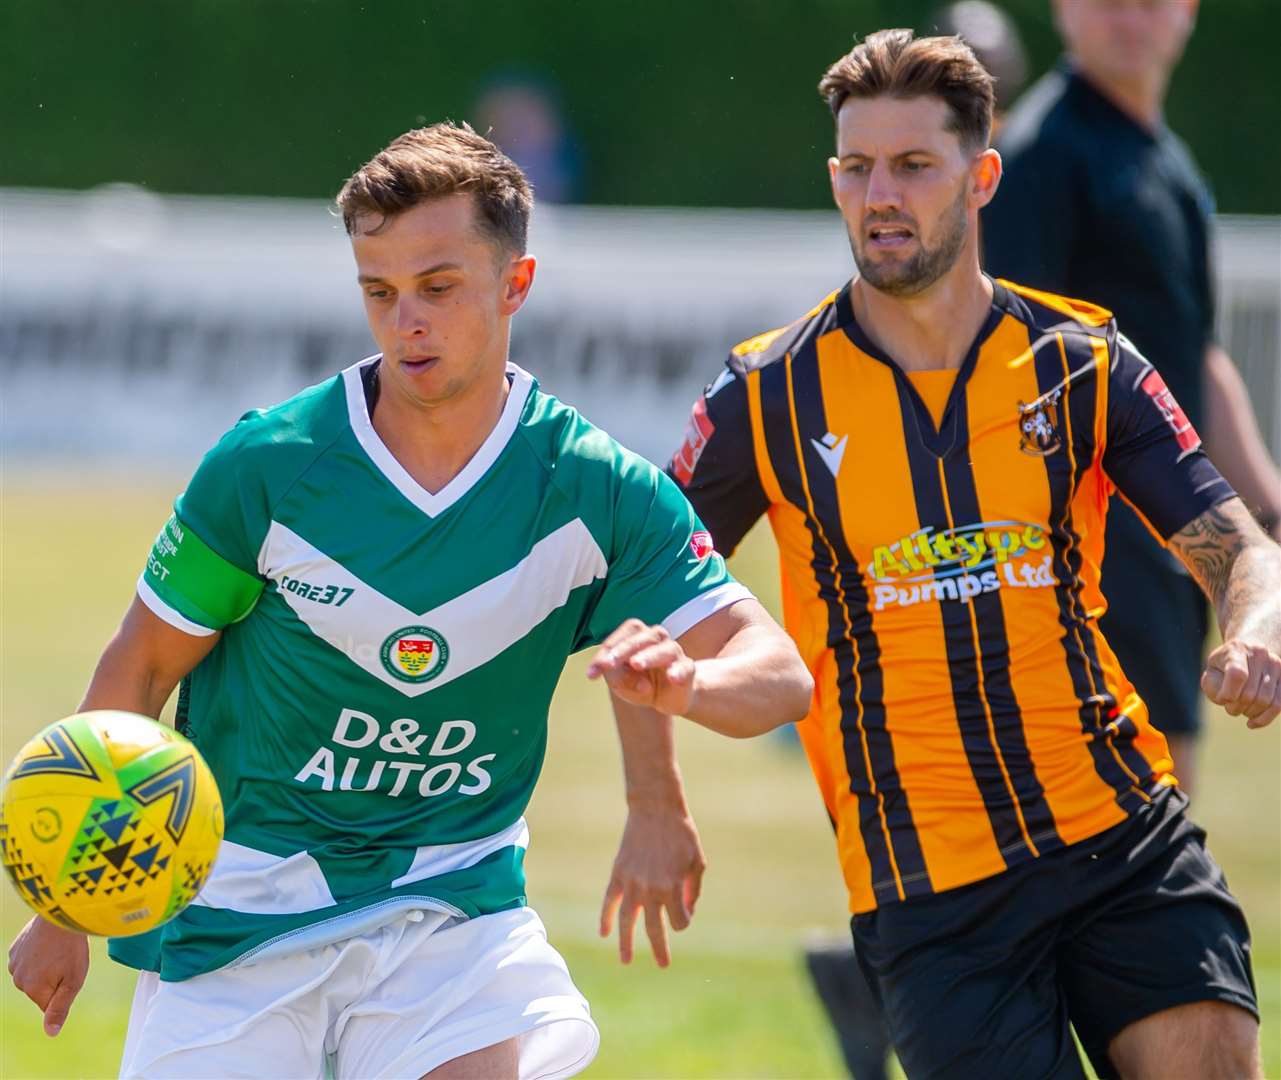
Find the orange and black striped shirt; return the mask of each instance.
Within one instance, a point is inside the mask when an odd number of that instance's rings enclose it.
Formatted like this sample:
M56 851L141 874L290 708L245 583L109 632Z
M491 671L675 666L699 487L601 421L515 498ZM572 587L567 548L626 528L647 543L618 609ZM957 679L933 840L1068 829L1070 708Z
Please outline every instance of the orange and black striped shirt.
M816 680L812 711L799 728L835 830L852 911L955 888L1104 831L1147 803L1156 785L1173 783L1166 746L1097 627L1105 603L1098 585L1109 496L1117 489L1164 539L1231 493L1155 369L1118 332L1108 311L997 281L990 315L957 375L938 424L910 378L869 340L854 320L846 286L793 325L743 342L695 406L686 439L669 466L722 551L729 555L758 517L767 514L780 550L785 624Z

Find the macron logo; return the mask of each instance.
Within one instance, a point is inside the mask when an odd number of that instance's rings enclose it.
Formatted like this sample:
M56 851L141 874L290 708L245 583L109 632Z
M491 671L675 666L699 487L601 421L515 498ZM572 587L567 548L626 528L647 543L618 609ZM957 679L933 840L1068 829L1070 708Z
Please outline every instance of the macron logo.
M838 438L829 431L822 439L811 439L812 445L834 477L838 474L846 447L848 435Z

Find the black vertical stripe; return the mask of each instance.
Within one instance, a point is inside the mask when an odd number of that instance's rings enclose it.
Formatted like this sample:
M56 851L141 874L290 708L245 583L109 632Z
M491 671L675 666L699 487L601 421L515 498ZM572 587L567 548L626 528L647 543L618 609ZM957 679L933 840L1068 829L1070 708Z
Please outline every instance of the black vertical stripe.
M857 685L849 679L842 688L842 716L849 716L851 704L861 714L868 754L890 831L892 848L906 896L922 895L933 891L911 811L909 797L898 775L892 738L887 729L880 647L873 625L868 594L861 570L844 534L835 476L821 459L810 440L828 433L818 362L817 340L810 338L793 353L792 376L797 425L814 514L836 556L838 596L843 596L851 636L857 644ZM857 744L858 730L851 717L847 727L847 753L862 753ZM847 702L857 691L857 700Z
M1000 590L979 593L970 600L979 640L979 661L997 745L1020 806L1027 831L1035 848L1041 852L1063 846L1026 742L1021 711L1010 678L1010 651ZM969 453L968 409L959 408L956 422L959 426L957 445L967 450L949 453L942 462L953 522L976 524L984 521Z
M941 599L939 605L955 710L967 759L984 804L999 849L1008 866L1030 856L1015 807L990 740L979 678L980 663L968 613L961 604ZM910 393L906 378L894 367L895 378L918 517L921 527L944 533L950 528L935 455L912 433L920 431L916 395ZM953 409L952 423L962 410ZM935 569L935 582L942 582Z
M1131 718L1120 716L1118 705L1110 691L1107 698L1112 702L1111 719L1111 742L1130 773L1137 777L1140 787L1147 789L1153 775L1152 765L1134 743L1139 731ZM1109 379L1106 398L1108 413L1111 409L1111 361L1116 343L1116 329L1114 323L1098 332L1109 342L1105 357L1095 369L1096 379ZM1084 647L1093 667L1100 672L1101 684L1107 689L1098 657L1095 624L1086 618L1083 628ZM1079 347L1093 359L1093 349L1088 347L1090 343L1078 337ZM1105 433L1107 429L1107 416L1104 417ZM1104 527L1106 522L1100 521L1100 528Z
M1106 686L1081 595L1083 558L1072 512L1072 499L1080 481L1093 459L1097 379L1108 375L1103 369L1090 378L1075 378L1058 402L1059 432L1065 448L1044 458L1050 493L1051 544L1060 624L1064 630L1061 640L1074 692L1078 700L1081 731L1090 737L1088 745L1096 773L1114 790L1116 803L1131 814L1144 802L1114 754L1105 722L1115 711L1116 703ZM1036 351L1035 367L1039 391L1045 395L1063 384L1066 376L1057 334L1042 343ZM1070 370L1081 365L1081 357L1072 350L1071 339L1064 339Z
M1107 738L1128 769L1145 789L1152 775L1152 766L1133 744L1138 730L1128 717L1122 717L1120 723L1112 725ZM1078 589L1076 594L1083 649L1105 699L1106 718L1111 721L1119 717L1118 702L1109 690L1098 654L1095 624L1087 617ZM1063 343L1070 371L1095 363L1090 339L1077 334L1064 337ZM1080 396L1089 397L1091 426L1089 430L1093 437L1097 397L1098 379L1110 379L1110 365L1105 361L1093 369L1094 379L1084 381L1089 392ZM1132 792L1126 803L1137 806L1147 800ZM1079 574L1081 560L1078 553L1077 565L1072 568ZM1078 470L1083 467L1078 460ZM1094 441L1091 436L1091 450Z
M1134 721L1129 715L1121 715L1118 710L1113 716L1111 726L1114 732L1113 742L1118 752L1131 772L1138 778L1142 788L1147 789L1153 777L1153 769L1151 764L1134 743L1139 733Z
M760 383L763 434L769 458L783 496L805 514L812 545L811 567L820 599L825 603L828 614L827 644L836 659L844 754L850 780L850 791L856 798L860 831L871 869L873 891L878 903L896 901L900 897L879 806L864 759L856 718L857 703L852 700L855 665L853 644L845 631L845 614L841 604L834 561L811 516L795 453L785 363L777 362L761 368Z

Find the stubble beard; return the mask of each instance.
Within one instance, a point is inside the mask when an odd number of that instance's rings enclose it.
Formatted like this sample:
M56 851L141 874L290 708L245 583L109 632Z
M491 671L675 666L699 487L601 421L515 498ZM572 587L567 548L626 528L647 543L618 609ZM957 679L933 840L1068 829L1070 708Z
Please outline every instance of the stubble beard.
M918 250L909 260L879 262L862 254L853 234L849 237L852 252L861 277L868 285L888 295L899 297L913 296L927 289L948 272L956 263L964 246L968 234L966 191L964 186L940 223L942 233L936 246L927 247L918 234Z

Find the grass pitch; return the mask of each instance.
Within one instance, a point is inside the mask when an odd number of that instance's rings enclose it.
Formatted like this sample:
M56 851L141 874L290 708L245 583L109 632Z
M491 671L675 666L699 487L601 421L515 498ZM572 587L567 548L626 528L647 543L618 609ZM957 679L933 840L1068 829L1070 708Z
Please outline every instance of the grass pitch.
M624 820L619 756L604 690L584 678L582 657L566 668L553 706L547 767L530 809L529 895L591 1004L603 1035L600 1056L586 1075L594 1077L836 1077L844 1074L835 1045L804 974L799 951L808 932L846 933L845 900L825 815L801 754L773 738L737 743L683 724L680 753L689 795L710 863L694 926L673 940L673 966L661 972L642 949L630 969L618 964L615 944L595 937L598 907ZM34 731L75 709L96 659L128 602L142 561L181 481L124 475L10 470L0 504L2 607L0 611L0 757L5 763ZM1264 1025L1265 1073L1281 1078L1281 916L1275 897L1281 878L1281 795L1278 790L1279 731L1247 732L1229 717L1211 716L1196 817L1209 829L1211 846L1251 917ZM109 961L96 943L89 980L59 1037L45 1038L35 1008L4 979L0 987L0 1078L115 1077L132 990L133 974ZM757 530L735 562L734 571L771 604L776 596L774 554L768 534ZM7 884L0 886L0 931L8 943L28 914Z

